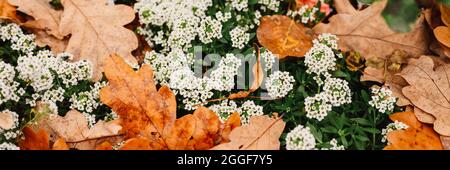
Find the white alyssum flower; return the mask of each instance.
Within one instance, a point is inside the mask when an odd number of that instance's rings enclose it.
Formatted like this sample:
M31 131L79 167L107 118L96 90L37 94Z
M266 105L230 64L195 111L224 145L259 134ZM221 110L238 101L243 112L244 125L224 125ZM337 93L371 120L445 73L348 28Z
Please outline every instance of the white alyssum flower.
M285 140L286 140L286 149L289 150L314 150L316 145L316 142L314 137L309 128L310 127L305 127L301 125L298 125L298 126L288 133Z
M383 136L381 140L384 143L388 142L387 141L387 134L390 132L398 130L403 130L408 128L410 127L402 122L400 122L396 120L394 122L387 125L386 128L382 129L382 134Z
M105 122L115 120L119 118L119 116L116 112L112 111L111 112L107 114L104 118L104 121L107 121Z
M316 14L319 10L317 7L314 7L310 9L308 5L303 5L303 6L298 9L300 10L295 11L289 10L287 14L289 16L293 18L299 17L301 23L306 24L310 23L315 21L317 17Z
M280 1L278 0L259 0L258 3L266 6L267 8L267 9L271 10L275 12L278 12L279 11Z
M20 150L20 148L16 145L12 143L6 142L2 143L0 145L0 150Z
M105 82L96 82L93 87L92 86L90 91L88 91L80 92L80 93L72 95L69 101L71 102L70 109L75 109L79 111L87 113L91 113L100 106L102 105L102 104L99 99L99 92L101 88L106 86L108 84Z
M314 44L312 48L309 50L305 56L305 64L307 67L306 73L311 74L315 74L317 78L315 78L319 85L322 84L320 77L322 75L326 77L330 77L331 76L329 72L329 71L333 71L336 70L336 58L334 53L332 49L326 45L322 44Z
M337 140L334 138L328 143L332 146L329 148L321 148L321 150L345 150L345 146L341 145L339 145Z
M181 70L192 65L194 61L194 56L192 53L186 54L180 49L175 49L166 55L153 51L145 53L144 63L151 65L154 71L154 77L158 84L164 85L168 85L169 82L171 78L172 73L173 73L178 70Z
M248 29L244 27L240 26L238 26L234 28L230 31L230 34L232 43L232 47L240 49L243 49L250 39L250 34L248 33L247 32Z
M293 84L295 80L293 76L291 76L289 72L276 71L268 77L265 85L266 85L269 96L273 98L281 98L287 95L293 88Z
M315 44L323 44L333 49L334 50L338 50L338 42L339 38L335 35L328 33L324 33L320 35L319 36L319 37L312 42Z
M323 89L325 95L327 96L326 101L330 103L331 105L336 107L340 106L344 104L348 104L352 102L351 98L352 94L347 81L337 78L329 78L325 80L325 83Z
M236 113L234 112L240 113L241 111L235 102L231 100L230 101L226 100L224 100L219 104L212 105L208 108L211 110L216 113L221 121L221 122L225 122L229 117L231 114Z
M23 95L23 89L19 88L19 83L15 81L14 80L14 79L16 72L13 66L0 60L0 105L6 102L11 100L16 102L19 101L21 95Z
M271 70L274 64L278 58L277 57L277 56L267 49L265 51L260 54L261 59L262 58L264 65L264 71L268 71Z
M394 96L392 91L390 89L383 87L376 86L372 86L371 89L372 94L371 99L371 101L369 101L369 105L370 105L375 108L381 113L384 113L389 114L393 112L395 105L396 101L396 97Z
M95 115L87 113L83 113L85 112L81 113L84 115L88 123L89 128L90 127L93 127L94 126L96 122Z
M238 11L247 11L248 9L248 0L227 0L230 1L232 7Z
M14 23L10 23L6 24L0 23L0 40L5 41L9 41L12 43L11 46L12 49L21 52L22 54L26 54L30 53L34 50L36 49L36 45L34 41L36 35L32 34L26 34L21 30L20 26Z
M246 101L241 105L240 110L241 123L244 124L248 124L250 120L251 117L255 116L259 116L264 114L263 111L263 107L255 104L253 101L249 100L250 101Z
M316 94L315 96L309 97L306 98L304 103L305 105L305 111L307 112L306 117L310 118L311 119L316 119L319 121L323 120L328 114L332 109L332 105L327 101L329 101L329 97L326 93L322 92L323 93Z

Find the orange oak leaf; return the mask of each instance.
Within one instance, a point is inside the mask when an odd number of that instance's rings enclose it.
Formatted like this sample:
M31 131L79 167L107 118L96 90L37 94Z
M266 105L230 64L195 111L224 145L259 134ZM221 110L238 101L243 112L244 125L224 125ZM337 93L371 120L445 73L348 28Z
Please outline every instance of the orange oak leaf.
M422 111L430 114L435 118L434 125L434 129L440 134L446 136L450 136L450 64L441 64L437 66L433 60L434 57L426 56L422 56L418 59L411 59L406 67L401 71L400 76L402 77L410 84L402 89L402 93L410 100L413 105Z
M297 57L303 57L306 53L312 46L312 36L307 33L310 30L286 16L280 15L274 15L272 16L266 16L262 17L261 22L257 30L257 37L260 44L275 54L281 59L288 56Z
M100 100L114 110L120 117L122 121L123 131L128 139L120 149L133 150L137 149L160 150L192 150L209 149L215 146L220 136L221 126L220 121L217 115L209 109L202 107L198 108L193 114L188 114L180 118L176 119L176 101L175 96L171 90L167 87L161 87L157 92L153 79L153 73L149 65L144 64L136 73L121 57L112 54L107 61L107 66L105 70L105 74L109 81L109 85L100 90Z
M423 16L419 18L414 29L408 33L397 33L390 29L390 28L381 14L387 3L387 0L376 1L367 8L360 11L355 9L348 0L334 1L338 13L329 19L330 23L321 23L316 25L313 29L315 34L329 33L337 35L339 39L339 46L344 51L356 51L362 54L362 56L366 58L371 57L378 57L383 58L391 54L396 50L402 50L408 52L409 55L413 57L417 57L428 52L429 42L430 42L426 24Z
M224 122L223 128L221 134L221 143L225 143L230 142L230 140L229 136L232 131L233 130L241 125L241 121L240 118L239 113L235 112L236 113L231 114L225 123Z
M175 95L169 90L164 90L164 87L158 92L154 83L152 70L150 66L145 64L141 67L139 71L135 72L122 58L117 55L112 55L107 59L105 61L105 74L109 81L109 85L100 90L100 100L105 104L112 108L120 117L122 120L123 131L128 139L141 135L141 132L147 129L156 135L163 136L171 130L168 128L174 124L176 117L176 113L172 111L174 108L173 104L176 104L174 97L167 97ZM173 101L168 102L169 99Z
M83 60L89 60L93 65L94 71L93 80L100 80L108 57L112 54L118 54L123 57L128 62L132 64L137 64L136 59L131 55L132 51L138 47L138 40L134 32L123 27L134 20L135 14L131 7L124 5L107 5L107 0L63 0L62 3L64 9L59 26L60 33L64 36L71 35L67 47L65 51L74 54L74 61Z
M20 149L23 150L50 150L49 136L47 132L43 129L39 129L36 133L32 128L28 127L25 127L22 131L25 137L25 139L20 141L19 144Z
M439 138L440 137L433 129L433 128L427 125L420 123L417 119L414 113L410 112L403 112L399 113L396 113L389 116L392 121L397 121L402 122L409 126L406 130L398 130L387 133L387 139L389 143L383 150L443 150L441 142Z
M16 8L10 4L9 5L8 0L0 0L0 19L4 19L13 21L17 23L21 23L21 18L17 15Z
M450 7L443 4L442 3L439 7L441 15L441 22L444 24L441 26L437 26L433 27L432 22L433 21L429 21L430 24L433 29L434 34L436 38L439 42L444 52L447 57L450 57Z
M267 116L254 116L250 119L250 123L237 128L232 131L230 135L230 142L221 144L214 147L213 150L280 150L280 144L279 139L285 127L285 123L279 118L271 118Z

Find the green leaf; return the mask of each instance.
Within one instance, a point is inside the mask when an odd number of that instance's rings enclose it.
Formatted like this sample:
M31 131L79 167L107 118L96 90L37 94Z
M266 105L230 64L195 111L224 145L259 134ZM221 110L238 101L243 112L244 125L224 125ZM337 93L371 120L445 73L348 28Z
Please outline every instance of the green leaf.
M372 124L367 120L363 118L352 118L351 120L361 125L371 126Z

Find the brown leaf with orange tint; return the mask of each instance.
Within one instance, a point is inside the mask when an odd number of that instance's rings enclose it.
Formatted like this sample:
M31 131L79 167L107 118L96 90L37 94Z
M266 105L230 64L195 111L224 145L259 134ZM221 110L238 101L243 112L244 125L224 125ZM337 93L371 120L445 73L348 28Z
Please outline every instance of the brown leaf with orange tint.
M442 150L443 148L441 142L439 138L440 137L433 129L433 128L425 124L420 123L417 119L414 113L410 112L403 112L399 113L396 113L389 116L392 121L397 121L402 122L409 126L406 130L399 130L393 131L387 134L387 139L389 143L384 149L387 150Z
M120 150L152 150L151 146L150 148L150 142L152 142L148 139L143 137L140 137L136 138L132 138L127 140L119 149Z
M21 23L21 18L17 15L16 8L10 4L9 5L8 0L0 0L0 19L4 19L13 21L17 23Z
M450 136L450 64L440 63L435 63L432 56L422 56L418 59L411 59L406 67L402 71L399 76L403 77L409 85L403 88L402 91L405 97L409 99L413 105L423 111L423 112L431 114L435 119L433 123L435 131L444 136Z
M309 29L291 19L287 16L281 15L275 15L271 16L266 16L262 17L261 22L257 30L257 35L259 43L263 46L268 49L273 53L277 55L280 59L284 58L288 56L297 57L303 57L306 53L312 46L312 36L307 33Z
M61 138L57 140L53 143L52 151L53 150L68 150L70 149L65 140Z
M48 133L43 129L39 129L37 132L33 130L33 129L29 127L25 127L22 131L26 139L19 141L19 146L21 150L50 150L50 146L49 137Z
M238 127L241 126L241 120L239 115L240 114L236 112L232 114L231 114L225 123L224 123L221 134L221 139L220 143L225 143L230 142L230 140L229 136L232 131L233 130Z
M213 150L280 150L280 144L279 139L285 127L285 123L279 118L271 118L268 116L254 116L250 118L250 123L237 128L232 131L230 135L230 142L221 144L214 147Z
M106 141L102 143L101 144L96 146L95 150L113 150L113 146L107 141Z

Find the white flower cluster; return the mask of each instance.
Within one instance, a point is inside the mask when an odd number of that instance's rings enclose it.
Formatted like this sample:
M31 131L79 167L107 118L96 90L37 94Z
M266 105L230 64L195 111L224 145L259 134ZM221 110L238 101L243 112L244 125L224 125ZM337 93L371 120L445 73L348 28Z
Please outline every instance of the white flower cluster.
M34 34L24 34L19 25L13 23L4 25L4 24L0 22L0 40L3 41L10 41L11 43L11 48L24 54L27 54L32 52L32 51L36 49L36 45L34 41L35 37Z
M246 33L248 29L244 27L240 26L238 26L236 27L230 31L230 34L232 43L232 47L234 47L240 49L244 48L245 44L247 44L250 39L250 34L248 33Z
M185 104L185 109L192 110L197 108L193 106L203 103L213 95L212 90L225 91L229 91L233 89L234 85L234 78L238 73L239 67L242 65L241 60L232 54L227 54L220 62L217 68L211 72L210 76L201 77L203 78L196 77L194 72L187 66L174 67L169 69L174 69L167 79L169 80L169 86L170 88L178 91L180 95L184 97L183 103Z
M2 143L0 145L0 150L20 150L20 148L16 145L12 143L6 142Z
M305 111L307 112L306 117L313 119L320 121L324 119L332 109L332 107L338 107L342 105L351 103L352 99L351 98L352 94L347 81L337 78L333 78L330 72L336 70L336 58L333 49L337 49L337 37L330 34L321 34L319 38L313 41L314 46L309 50L305 56L305 64L307 67L307 74L315 74L314 78L319 86L323 86L322 91L314 96L305 98ZM325 76L325 80L321 79Z
M398 122L400 121L395 120L395 122L391 123L386 126L386 128L382 129L382 133L383 137L382 137L381 141L385 143L386 141L387 143L387 134L390 132L398 130L403 130L408 128L410 127L402 122Z
M262 7L264 7L263 9L264 11L267 7L270 11L271 10L275 12L278 12L279 11L280 1L278 0L259 0L258 3L259 4L265 5Z
M175 49L166 55L158 53L154 51L148 52L145 54L144 63L151 65L154 71L154 77L157 82L158 83L162 85L168 85L170 79L172 74L173 73L178 70L181 70L185 68L188 68L193 64L194 60L194 56L192 53L186 54L181 50L177 49Z
M265 86L266 86L270 97L275 98L281 98L287 95L289 91L293 89L293 84L295 81L293 76L291 76L289 72L276 71L267 78Z
M306 53L305 57L305 61L304 61L307 68L306 72L309 74L314 74L316 75L315 80L319 83L317 84L322 84L321 77L322 75L326 77L330 77L331 76L329 72L330 71L334 71L336 68L336 58L334 53L332 49L326 45L321 43L317 44L314 44L312 48Z
M80 92L80 93L72 95L69 101L71 102L70 109L75 109L84 113L90 114L102 104L99 100L99 92L101 88L106 86L108 84L105 82L96 82L93 87L92 86L90 91L88 91Z
M324 93L319 93L312 97L308 97L306 98L304 103L305 105L305 111L307 112L306 117L310 118L311 119L316 119L320 121L324 119L332 109L332 105L327 102L328 101L327 97L329 97Z
M58 78L62 79L62 83L67 87L77 85L79 81L86 80L90 79L92 75L92 67L89 62L82 60L74 63L66 61L72 57L70 54L64 53L57 56L54 56L52 52L47 50L38 51L36 55L32 54L22 56L18 58L18 64L16 68L19 74L19 78L29 83L37 93L38 92L51 89L53 87L55 76L58 76Z
M268 71L272 69L273 65L276 61L277 60L277 56L270 51L271 50L266 49L265 51L260 54L260 56L263 60L264 65L265 67L264 66L264 71Z
M329 148L321 148L321 150L345 150L345 147L343 145L339 145L337 140L334 138L328 143L332 146Z
M301 125L298 125L298 126L288 133L285 140L286 140L286 149L289 150L314 150L316 146L316 142L314 137L309 128L310 127L305 127Z
M315 21L317 17L316 15L319 10L317 7L309 8L309 6L307 5L303 5L299 10L295 11L289 10L287 14L289 16L295 19L298 16L301 23L306 24L310 23Z
M323 89L326 96L327 102L328 102L333 106L337 107L342 105L351 103L351 91L348 85L348 82L344 80L336 78L328 78L325 82Z
M230 115L236 112L240 114L241 122L243 124L248 124L252 116L256 116L263 115L263 107L255 104L253 101L246 101L240 106L242 107L238 107L236 103L233 101L224 100L219 104L213 105L209 107L209 109L215 112L218 116L221 121L224 122L228 119Z
M372 86L371 91L372 92L371 101L369 101L369 105L370 105L375 108L381 113L384 113L389 114L393 112L395 105L396 101L396 97L394 96L392 91L390 89L383 87L376 86Z
M13 66L10 65L0 60L0 105L6 102L11 100L16 102L19 101L20 97L19 95L23 95L25 93L23 89L18 90L19 86L18 82L14 81L14 78L16 73Z
M227 0L231 2L231 6L237 10L238 11L248 11L248 0Z
M104 121L109 122L107 121L115 120L119 118L119 115L115 112L113 111L109 113L104 117Z
M140 18L140 22L144 24L145 28L138 31L142 34L147 36L147 41L150 43L155 43L164 47L166 51L176 48L186 50L191 47L191 41L195 40L198 35L202 42L207 43L211 42L213 38L221 38L222 36L221 32L222 22L217 19L214 19L206 16L206 11L212 4L212 0L187 0L183 1L175 0L139 0L134 6ZM160 31L155 36L150 27L155 26L161 27L166 26L170 29L168 33Z
M338 50L338 42L339 38L335 35L328 33L324 33L320 35L319 35L317 39L313 40L313 43L316 44L323 44L333 49L334 50Z

